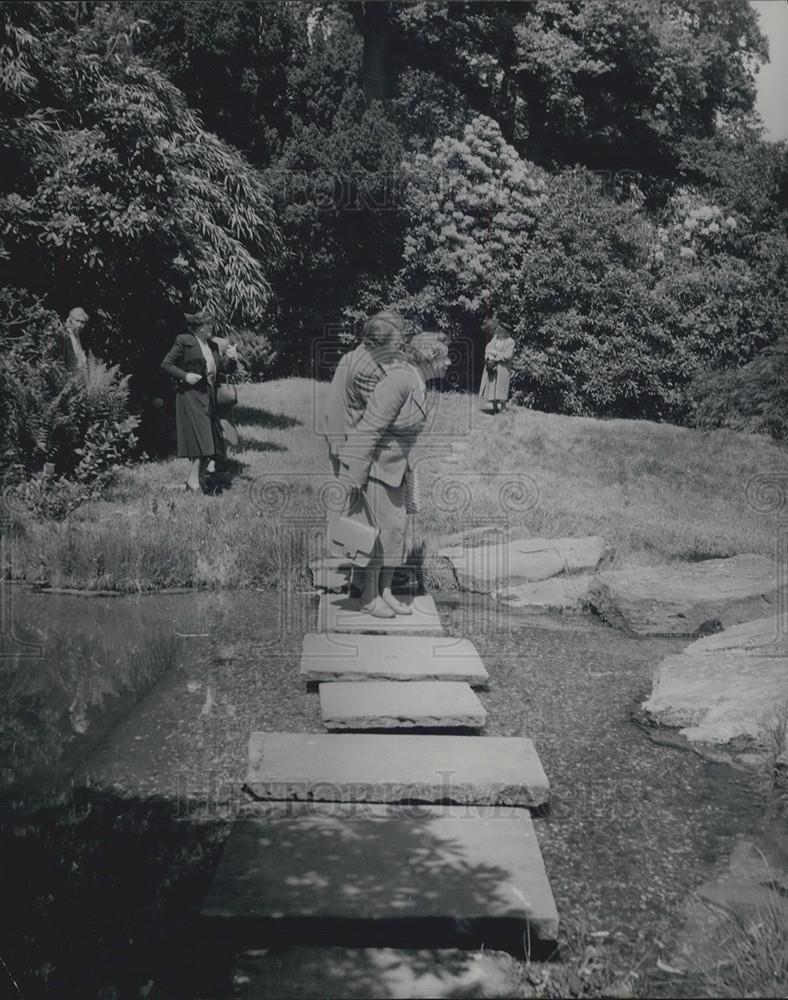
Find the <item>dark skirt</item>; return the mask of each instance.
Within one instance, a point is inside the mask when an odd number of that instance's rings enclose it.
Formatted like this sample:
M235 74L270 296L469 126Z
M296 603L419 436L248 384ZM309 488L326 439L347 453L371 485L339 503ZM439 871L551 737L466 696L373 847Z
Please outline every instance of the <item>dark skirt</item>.
M216 415L215 390L211 387L206 388L198 386L180 389L177 394L176 403L177 451L178 457L195 458L206 458L224 454L224 442L220 423Z

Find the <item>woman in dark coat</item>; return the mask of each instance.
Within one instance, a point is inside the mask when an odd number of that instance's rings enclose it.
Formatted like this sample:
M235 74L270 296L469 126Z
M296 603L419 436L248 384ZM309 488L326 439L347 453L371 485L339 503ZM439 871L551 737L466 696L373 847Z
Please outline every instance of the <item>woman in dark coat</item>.
M186 489L193 492L201 491L201 483L207 465L215 456L224 454L224 443L220 423L217 415L216 394L222 372L233 370L238 362L235 348L231 346L223 355L212 338L213 322L206 310L195 314L186 314L186 320L193 332L178 335L173 346L163 360L160 367L178 382L176 404L177 456L192 459Z

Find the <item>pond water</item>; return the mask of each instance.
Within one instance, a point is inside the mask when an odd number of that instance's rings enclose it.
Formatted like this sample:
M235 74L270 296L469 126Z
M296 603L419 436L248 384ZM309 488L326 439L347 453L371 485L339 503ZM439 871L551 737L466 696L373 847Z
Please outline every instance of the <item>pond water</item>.
M107 597L39 593L16 587L5 590L4 624L0 644L0 808L37 806L55 800L74 770L89 757L103 738L171 671L184 664L200 641L229 633L227 622L241 612L248 632L275 635L282 609L265 594L189 593Z
M46 595L15 588L5 619L1 758L3 802L0 847L10 869L0 927L25 997L173 996L203 989L205 971L195 965L194 920L243 792L248 738L252 730L321 732L318 696L297 678L302 635L315 628L316 602L312 596L271 593L205 593L103 598ZM491 689L479 694L489 716L485 734L532 737L552 786L552 811L534 823L564 927L603 932L626 948L666 940L687 893L722 869L736 839L761 824L762 805L745 776L685 752L655 746L629 721L632 708L647 694L654 665L686 643L682 640L634 640L591 619L497 612L455 595L435 595L445 629L474 640L491 676Z

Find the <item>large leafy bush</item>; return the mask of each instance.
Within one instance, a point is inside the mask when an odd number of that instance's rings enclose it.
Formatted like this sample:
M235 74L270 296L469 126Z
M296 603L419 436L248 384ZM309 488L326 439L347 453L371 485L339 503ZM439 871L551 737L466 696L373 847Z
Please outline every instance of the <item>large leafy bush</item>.
M418 153L408 163L407 209L411 223L404 241L404 263L399 278L403 288L403 305L429 323L437 323L456 332L467 328L468 322L508 303L512 283L521 268L545 191L546 179L542 171L522 159L504 139L496 121L479 115L465 127L462 138L437 139L429 156Z
M117 366L109 366L89 355L86 368L70 373L63 364L62 329L57 315L35 302L25 301L7 291L0 298L0 420L3 463L2 485L15 491L22 503L38 513L61 515L86 498L97 494L113 477L119 466L127 461L136 443L137 418L129 413L129 377L122 375Z
M125 370L144 371L157 364L182 307L210 304L225 322L260 323L271 295L269 275L281 244L268 191L260 175L237 152L204 129L179 92L161 74L110 47L96 20L81 21L78 4L6 4L3 11L0 86L0 140L13 155L0 183L0 209L3 215L2 276L8 284L30 288L60 310L80 303L95 318L93 346L107 359L123 363ZM118 6L97 4L98 11Z

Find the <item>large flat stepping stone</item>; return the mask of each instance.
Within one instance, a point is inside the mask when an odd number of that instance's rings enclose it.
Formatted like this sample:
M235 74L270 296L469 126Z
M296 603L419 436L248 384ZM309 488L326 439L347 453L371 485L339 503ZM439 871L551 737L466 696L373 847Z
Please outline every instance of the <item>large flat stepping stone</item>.
M529 926L531 938L556 939L558 918L529 811L497 806L399 806L293 802L257 804L243 808L233 827L201 911L203 916L224 922L218 933L228 935L227 921L237 921L248 946L307 943L390 946L407 947L451 947L460 942L522 948L523 936Z
M412 615L399 615L392 619L381 619L359 610L358 602L343 594L325 593L321 596L318 611L318 631L329 632L381 633L388 634L443 634L443 630L434 600L430 595L404 595L398 599L414 608Z
M440 802L513 805L536 808L549 801L549 783L530 738L441 735L329 734L270 733L252 732L249 743L249 768L244 785L260 799L357 802Z
M775 563L767 557L749 554L692 563L645 567L599 573L589 588L588 600L593 609L611 625L642 635L695 635L718 631L729 626L768 616L776 611L778 575Z
M455 949L417 950L410 951L387 948L325 948L300 946L282 951L247 951L237 956L233 970L233 997L251 1000L313 1000L318 996L327 1000L416 1000L434 998L472 997L486 999L521 996L522 966L511 956L501 951L460 951Z
M475 686L487 686L489 676L475 647L470 640L412 635L355 635L344 633L310 633L305 636L299 674L305 681L328 681L397 680L401 681L432 680L463 681Z
M503 542L486 543L476 546L453 546L439 550L439 555L450 560L461 585L468 590L485 593L506 589L520 584L543 580L560 575L596 572L612 555L612 550L600 536L577 537L519 539Z
M486 720L486 712L479 700L467 683L444 681L415 681L408 683L381 681L322 683L319 688L323 724L329 729L430 728L482 728Z
M677 727L688 740L721 744L740 739L755 746L768 747L770 742L769 729L775 725L780 706L788 703L788 638L782 630L779 616L774 616L738 625L690 644L683 652L666 657L657 667L652 695L641 707L647 717L661 727Z

